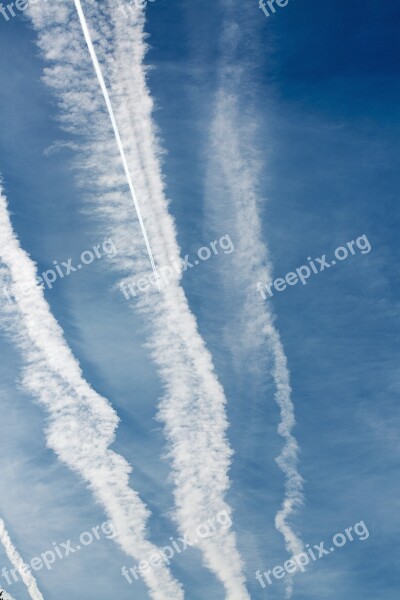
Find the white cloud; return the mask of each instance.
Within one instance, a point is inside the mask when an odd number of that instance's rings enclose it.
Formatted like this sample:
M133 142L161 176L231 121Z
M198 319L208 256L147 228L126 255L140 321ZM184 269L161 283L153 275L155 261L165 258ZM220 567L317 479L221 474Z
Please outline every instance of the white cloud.
M0 518L0 540L11 563L20 575L21 579L25 585L32 600L44 600L42 595L38 588L36 580L31 571L24 562L22 558L14 546L5 527L4 521ZM11 598L7 593L4 600L7 600L7 596Z
M242 90L251 88L252 84L246 78L244 68L235 61L235 52L240 40L240 28L233 18L229 18L229 0L223 3L227 16L221 39L222 56L219 75L220 86L216 96L207 155L209 159L206 196L213 199L213 206L209 207L209 213L215 219L223 219L235 239L236 251L232 258L233 269L229 274L228 286L240 302L240 326L236 330L240 336L240 342L236 338L233 353L239 355L241 364L248 360L248 356L264 357L268 353L272 358L272 373L276 389L275 397L280 410L281 420L277 431L286 441L276 461L286 476L286 494L275 520L276 527L283 535L288 552L294 555L302 551L303 544L291 525L289 519L303 502L303 481L297 470L298 456L298 446L292 432L295 423L293 402L291 398L290 375L286 357L279 333L275 325L275 317L267 304L260 301L256 288L256 282L271 280L271 267L268 250L262 238L261 218L259 212L259 184L261 159L257 152L255 132L258 125L253 111L244 110L240 103ZM226 205L229 201L230 215L227 220Z
M196 322L179 282L180 274L176 274L174 280L163 293L145 294L136 305L151 325L150 346L165 388L165 395L160 405L159 418L165 425L175 486L176 518L181 532L193 531L199 523L224 510L231 512L224 498L229 486L228 470L232 454L226 435L227 423L225 411L226 398L214 371L211 357L198 331ZM30 13L39 32L39 43L47 59L55 61L46 71L45 80L57 93L62 105L62 122L69 131L86 132L90 142L80 163L82 183L90 183L95 203L119 249L118 255L112 263L125 277L147 272L148 260L135 214L126 187L109 121L102 105L91 65L75 17L60 14L53 8L35 8ZM107 84L121 136L157 267L167 266L179 260L175 226L169 212L161 173L160 150L151 116L153 104L146 85L143 61L146 51L143 28L144 20L141 10L130 23L118 12L118 2L108 2L104 8L108 13L100 12L96 2L85 2L85 12ZM249 596L245 587L241 561L233 532L224 531L214 538L196 542L203 553L205 564L224 582L228 600L247 600Z
M46 430L48 446L55 451L59 458L88 483L98 502L102 504L109 518L113 521L118 533L115 539L126 553L137 560L148 557L158 549L146 539L146 523L149 512L135 491L129 487L130 466L124 458L108 448L114 440L118 417L108 401L96 393L83 378L79 364L73 356L64 338L62 330L52 315L40 288L35 285L36 277L35 265L20 245L12 229L5 198L0 189L0 286L9 285L16 303L10 304L6 302L1 305L0 323L9 333L22 352L25 362L23 385L48 410L49 422ZM144 576L154 600L175 600L183 597L181 587L172 577L168 569L162 565Z

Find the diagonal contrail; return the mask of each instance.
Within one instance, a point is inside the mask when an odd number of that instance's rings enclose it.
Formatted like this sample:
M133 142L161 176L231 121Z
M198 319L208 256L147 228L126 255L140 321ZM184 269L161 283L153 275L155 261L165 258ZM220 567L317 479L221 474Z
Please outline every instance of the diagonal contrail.
M1 596L1 600L15 600L15 598L9 593L3 589L2 589L0 585L0 592L3 592L3 596Z
M42 595L38 588L36 580L32 574L30 569L24 562L22 558L14 546L5 527L4 521L0 518L0 541L4 548L7 556L16 571L18 571L22 581L25 585L32 600L44 600ZM10 594L6 594L3 599L7 600L7 596L11 598Z
M257 205L257 194L258 182L253 179L252 168L246 157L243 142L245 135L241 135L241 111L237 102L236 90L230 90L228 86L218 92L210 138L212 150L208 152L210 181L206 190L207 196L218 200L220 210L227 206L214 190L225 189L225 197L233 214L235 223L228 226L235 236L236 252L232 259L235 275L227 284L232 289L240 304L241 317L240 322L242 328L234 338L235 345L240 338L239 349L235 347L233 354L239 355L239 364L249 362L248 357L255 353L258 362L262 363L264 354L273 357L271 373L276 387L275 398L280 411L280 423L277 431L284 439L283 447L276 460L285 476L285 497L275 519L276 529L282 534L288 553L295 555L303 551L303 544L288 521L303 502L303 480L297 469L299 450L297 442L292 432L295 424L294 407L291 395L290 376L287 360L279 333L274 324L274 317L270 309L263 305L257 296L256 283L259 279L264 279L269 271L266 248L261 237L261 225ZM253 225L251 231L242 227L245 222ZM291 594L291 579L287 578L288 588ZM226 212L220 216L226 225Z
M8 286L14 303L0 302L0 325L11 337L20 350L24 360L23 385L28 392L37 398L48 414L48 422L46 430L47 444L67 466L83 479L94 494L96 501L103 506L107 515L116 528L115 540L127 555L138 561L149 559L152 554L159 554L159 549L147 540L146 524L150 513L135 491L130 488L129 478L132 468L123 457L110 449L118 423L118 417L108 401L93 390L83 377L80 366L70 350L60 326L53 316L43 294L36 281L36 266L21 246L13 230L5 197L0 186L0 288ZM183 600L182 587L172 576L167 566L162 563L143 573L143 578L154 600ZM0 530L0 536L12 552L6 532ZM42 600L42 595L36 595L33 600Z
M123 165L126 177L134 204L150 260L157 284L159 283L159 278L150 243L142 216L141 210L133 183L125 153L111 101L103 75L91 37L90 33L80 0L74 0L75 5L85 39L93 64L100 87L102 91L109 115Z
M285 494L281 507L275 517L275 527L283 536L287 551L293 555L303 552L303 542L288 521L303 503L303 480L297 469L299 448L293 433L295 422L288 363L273 312L266 303L261 302L255 286L259 279L270 281L271 267L267 248L262 238L262 227L259 207L260 169L262 162L258 154L254 132L258 126L256 109L252 106L244 105L243 90L255 88L247 70L237 59L235 52L242 40L243 29L234 17L235 5L231 0L220 0L225 12L225 23L220 40L221 56L219 68L219 88L216 93L207 154L209 159L206 197L214 199L209 204L209 214L225 222L229 213L230 230L234 232L237 245L233 260L235 277L230 277L229 288L233 288L240 304L241 322L241 342L237 351L241 365L253 353L259 361L267 353L272 359L272 376L276 386L275 398L280 410L281 421L277 431L284 439L284 445L276 460L285 476ZM292 594L292 578L287 578L287 596Z
M0 592L3 592L2 600L15 600L13 596L4 590L0 587Z
M196 320L180 283L182 269L170 266L180 263L175 224L169 212L161 169L160 150L152 117L152 100L146 83L144 13L138 9L131 25L120 15L118 2L108 2L106 11L99 11L97 2L87 1L87 17L94 32L101 33L101 40L96 48L105 75L128 164L139 196L150 200L141 206L159 271L170 269L170 282L161 297L150 292L142 296L135 308L142 312L149 326L149 345L165 391L159 410L159 420L163 422L172 465L176 511L174 516L181 533L189 532L202 554L204 563L224 585L227 600L250 600L245 582L243 561L238 550L235 533L229 528L206 540L196 535L197 526L224 511L231 516L232 512L225 499L231 483L228 475L233 453L227 438L226 397L216 374L211 356L199 332ZM110 160L115 161L113 140L104 139L108 123L106 116L97 109L98 99L97 81L91 76L91 65L85 58L81 28L67 6L63 15L51 7L36 6L31 9L35 26L39 31L39 44L52 65L46 69L45 80L55 90L63 106L62 118L70 130L81 134L84 125L88 143L80 165L91 186L91 191L110 233L117 240L118 253L113 263L120 274L122 270L132 276L144 269L141 257L132 245L133 207L127 194L122 191L120 179L109 168ZM54 39L59 41L55 49Z

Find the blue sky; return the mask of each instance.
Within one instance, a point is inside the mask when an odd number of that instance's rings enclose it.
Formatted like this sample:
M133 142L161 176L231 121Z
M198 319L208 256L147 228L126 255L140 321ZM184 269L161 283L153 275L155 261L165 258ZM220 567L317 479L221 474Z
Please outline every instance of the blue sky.
M232 58L245 73L236 91L242 128L249 122L256 124L251 147L245 137L241 149L246 157L256 151L259 164L258 199L264 245L268 246L274 279L307 264L307 257L332 256L337 247L366 234L372 249L368 254L358 253L332 268L265 301L274 314L289 366L296 419L295 435L300 448L299 470L304 479L304 505L290 521L305 544L317 544L363 519L371 535L365 541L355 540L294 577L293 599L393 600L398 597L398 435L398 263L398 132L399 9L394 3L291 1L267 19L254 0L226 3L158 0L146 7L148 40L149 88L157 107L153 115L164 147L163 172L182 255L194 255L199 247L230 233L236 252L219 255L184 273L182 284L227 398L228 436L234 452L227 501L233 510L237 547L243 559L250 597L256 600L268 597L255 578L255 570L267 571L290 558L273 521L283 499L285 478L275 461L284 441L276 432L279 422L267 346L263 357L242 351L241 289L235 261L238 252L229 195L206 185L210 159L210 134L220 78L222 33L228 20L239 25L239 41ZM43 273L55 260L79 262L80 254L108 237L101 219L87 201L91 189L78 184L80 152L86 143L85 131L76 137L60 129L58 100L41 79L47 61L40 55L30 23L20 15L6 23L0 16L0 168L14 229L22 245ZM170 516L175 502L163 426L155 418L164 387L148 345L148 324L143 313L130 307L116 287L118 278L104 258L59 281L44 295L89 383L111 403L121 419L113 448L135 467L130 483L150 509L149 538L161 547L180 534ZM80 534L107 519L84 482L46 447L46 413L20 385L23 360L11 338L1 331L0 394L3 427L0 443L2 494L0 513L14 543L26 561L51 548L53 541L77 540ZM35 575L44 598L97 598L109 593L122 599L151 597L142 581L129 586L121 574L121 566L134 564L113 541L104 538ZM171 568L189 600L226 598L222 584L203 564L199 550L189 550L174 558ZM17 600L28 597L21 582L8 588L3 577L0 582ZM272 600L286 597L284 585L276 580L267 593ZM78 147L45 152L57 140L72 142ZM0 566L11 566L0 548Z

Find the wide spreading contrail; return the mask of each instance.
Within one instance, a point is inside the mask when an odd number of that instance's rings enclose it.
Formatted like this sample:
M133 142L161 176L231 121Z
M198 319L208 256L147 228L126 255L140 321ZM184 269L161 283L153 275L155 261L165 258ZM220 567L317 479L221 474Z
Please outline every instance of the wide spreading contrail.
M19 574L23 583L24 583L32 600L44 600L42 595L38 588L36 580L32 574L30 569L24 562L22 558L14 546L5 527L4 521L0 518L0 541L3 546L7 556L14 568ZM3 597L7 600L7 595L9 599L11 596L6 593Z
M132 180L129 168L112 105L99 62L92 41L90 33L82 7L80 0L74 0L75 5L79 18L85 39L93 64L96 74L107 108L120 154L130 191L134 204L148 253L157 284L159 280L158 273L143 219L140 207Z
M138 561L143 560L158 552L157 548L147 540L146 523L150 513L137 494L129 485L129 475L132 469L126 460L109 448L114 441L118 418L108 401L95 392L84 379L79 365L69 349L60 326L52 315L42 290L37 286L35 265L20 245L13 231L6 200L0 187L0 290L7 286L15 302L0 302L0 326L5 329L19 348L25 361L22 383L27 391L32 394L47 411L49 420L46 431L48 445L68 467L81 476L86 482L116 528L116 540L127 555ZM154 600L182 600L184 596L180 584L174 580L166 566L162 563L142 575ZM9 537L2 531L3 540L9 546ZM42 599L40 594L31 598ZM32 590L34 584L29 580Z
M221 38L221 57L219 69L219 89L216 93L207 151L209 161L206 191L206 197L210 199L208 216L220 224L221 219L235 238L236 251L232 257L234 277L230 274L227 284L240 304L239 308L241 329L237 327L235 331L240 337L240 345L235 337L235 352L240 355L239 365L249 361L247 356L255 355L260 362L266 353L272 356L272 373L276 389L275 397L280 410L281 419L278 431L285 441L277 462L286 477L286 494L275 519L276 528L283 535L287 551L294 556L303 550L303 543L290 524L290 519L303 502L303 480L297 469L299 449L292 432L295 424L294 407L291 397L290 375L287 360L279 333L274 323L275 319L271 309L261 301L256 289L257 281L271 281L271 267L268 251L262 237L262 229L259 208L259 184L261 159L256 150L257 145L254 133L257 129L256 111L240 104L243 90L255 88L246 68L240 65L235 53L242 36L242 29L234 17L234 1L222 0L226 18ZM292 588L291 579L287 578L287 595L291 596Z
M257 208L256 182L251 183L250 170L246 177L231 166L246 163L239 132L240 110L232 110L232 96L225 89L218 96L212 130L212 140L213 152L208 154L213 163L210 170L219 169L219 175L223 173L229 205L236 215L236 222L239 226L231 225L229 230L233 232L236 248L236 254L232 260L241 291L245 297L241 309L242 337L239 353L245 360L245 347L251 352L267 353L272 354L273 362L272 373L276 388L275 397L280 410L281 421L277 430L286 442L276 460L286 477L286 493L282 505L275 518L276 529L284 536L286 548L293 556L303 551L303 543L288 522L290 518L303 502L303 480L297 469L299 449L292 431L295 424L294 407L291 397L290 375L286 357L279 333L274 324L274 318L270 311L257 297L256 282L262 280L270 281L268 261L263 262L267 250L257 232L260 219ZM243 236L242 223L253 223L251 234ZM208 186L207 190L208 196L214 196ZM230 287L235 285L232 277L229 282ZM221 190L221 180L216 184ZM251 273L255 279L248 279Z
M138 197L145 199L141 207L159 272L169 269L170 280L162 295L149 292L142 295L135 307L143 312L149 325L152 354L165 388L165 395L159 408L159 419L164 423L175 486L176 521L181 532L190 532L194 539L197 526L223 511L232 514L225 498L230 484L228 475L232 454L226 435L227 423L224 392L215 374L211 356L198 331L197 325L179 281L181 277L180 269L175 270L171 265L180 264L175 225L169 213L161 170L160 149L152 119L152 101L147 87L144 60L146 52L143 11L138 8L131 24L120 14L118 1L109 1L101 12L96 2L87 1L85 11L96 45L96 49L112 100L115 117ZM34 24L39 32L39 44L52 64L46 71L45 80L57 93L63 105L62 118L69 130L81 134L84 126L88 141L80 166L91 185L92 201L98 203L99 213L104 215L108 232L116 238L119 252L113 264L128 277L140 277L140 273L147 274L141 251L136 242L138 231L136 218L123 187L116 157L107 134L110 126L98 105L98 92L93 86L90 63L85 60L82 36L68 7L62 15L53 8L33 6L31 10ZM195 544L202 552L205 565L218 577L225 587L227 600L248 600L242 563L233 531L226 530L208 539L197 539Z

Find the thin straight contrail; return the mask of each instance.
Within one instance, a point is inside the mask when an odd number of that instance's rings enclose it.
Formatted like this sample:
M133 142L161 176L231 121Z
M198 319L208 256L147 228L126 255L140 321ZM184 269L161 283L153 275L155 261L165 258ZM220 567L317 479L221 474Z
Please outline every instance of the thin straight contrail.
M14 568L19 574L22 580L25 585L32 600L45 600L38 588L36 581L29 568L24 562L22 558L14 546L5 527L4 521L0 518L0 540L5 550L7 556ZM8 593L4 598L6 599L7 597Z
M92 40L85 16L82 7L80 0L74 0L75 5L85 39L104 98L108 111L114 132L129 187L143 235L150 260L157 284L159 283L158 271L155 262L143 219L140 207L132 180L129 168L121 138L112 105L102 72Z

